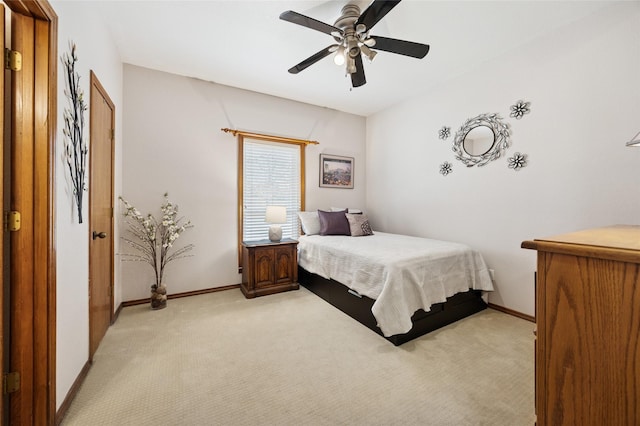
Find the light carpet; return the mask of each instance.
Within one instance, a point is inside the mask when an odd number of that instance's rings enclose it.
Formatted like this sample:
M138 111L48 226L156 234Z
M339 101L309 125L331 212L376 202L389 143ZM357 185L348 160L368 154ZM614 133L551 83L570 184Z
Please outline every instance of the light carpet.
M534 423L534 323L489 309L397 347L306 290L293 291L246 300L238 289L171 300L165 310L152 311L145 305L124 308L115 324L110 328L95 355L93 365L63 420L62 425L486 425L530 425Z

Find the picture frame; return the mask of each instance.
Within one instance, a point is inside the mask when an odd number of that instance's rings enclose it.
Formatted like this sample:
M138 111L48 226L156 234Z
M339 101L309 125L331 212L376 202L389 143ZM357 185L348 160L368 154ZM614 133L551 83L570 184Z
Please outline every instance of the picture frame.
M354 185L354 157L349 157L325 154L320 154L319 181L319 187L334 188L353 189Z

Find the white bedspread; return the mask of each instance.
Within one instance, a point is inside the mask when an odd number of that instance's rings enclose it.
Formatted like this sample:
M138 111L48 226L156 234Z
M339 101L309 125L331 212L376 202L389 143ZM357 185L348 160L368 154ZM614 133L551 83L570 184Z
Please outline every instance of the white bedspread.
M408 332L412 328L411 315L420 308L429 312L431 304L444 302L446 298L469 289L494 290L486 263L478 252L463 244L416 237L384 233L375 231L375 235L362 237L306 235L299 238L298 253L298 264L308 271L328 279L333 279L374 300L372 311L383 334L389 336Z

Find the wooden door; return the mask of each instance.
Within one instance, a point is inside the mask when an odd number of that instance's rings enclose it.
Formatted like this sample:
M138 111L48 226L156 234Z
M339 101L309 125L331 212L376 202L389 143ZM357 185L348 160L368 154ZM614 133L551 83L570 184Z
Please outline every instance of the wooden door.
M93 72L91 72L90 115L90 168L89 191L89 315L90 344L89 355L91 360L112 321L113 307L113 193L114 119L115 106Z
M12 86L12 141L11 145L10 210L20 212L21 218L20 230L10 233L10 307L11 311L10 330L10 353L9 372L17 372L20 376L20 389L10 394L10 424L31 424L34 420L32 412L33 408L34 382L34 308L34 276L32 267L34 260L33 246L34 202L32 190L34 183L34 104L28 100L33 97L34 82L34 19L13 13L12 22L12 48L22 53L22 69L11 74Z

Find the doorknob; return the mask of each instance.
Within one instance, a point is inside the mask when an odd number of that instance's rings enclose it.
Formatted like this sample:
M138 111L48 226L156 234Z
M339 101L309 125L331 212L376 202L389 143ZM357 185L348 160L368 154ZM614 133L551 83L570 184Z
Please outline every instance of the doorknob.
M105 238L107 234L105 232L101 232L93 231L92 237L94 241L97 238L101 238L101 239Z

